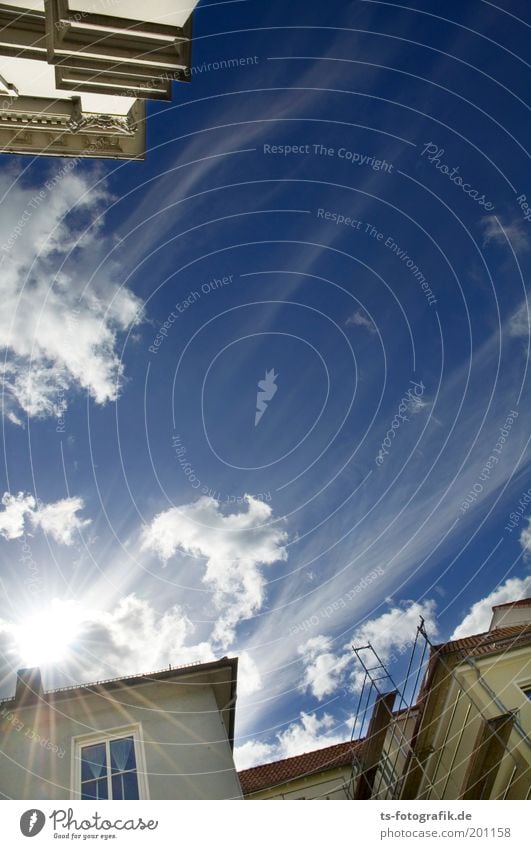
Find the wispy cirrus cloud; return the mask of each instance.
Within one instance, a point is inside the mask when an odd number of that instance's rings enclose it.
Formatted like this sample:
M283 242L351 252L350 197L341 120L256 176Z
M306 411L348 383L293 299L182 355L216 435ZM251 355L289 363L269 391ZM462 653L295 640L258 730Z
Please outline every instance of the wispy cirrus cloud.
M521 220L516 218L508 220L495 215L489 215L482 218L480 223L483 231L483 247L492 244L503 246L507 246L508 241L511 244L514 250L528 250L531 244L527 225Z
M375 326L371 319L360 309L358 309L349 316L345 322L345 326L353 326L362 327L369 331L372 334L376 334L377 331Z
M511 316L509 321L508 328L510 336L518 338L529 338L531 331L531 326L529 306L526 300L524 300Z

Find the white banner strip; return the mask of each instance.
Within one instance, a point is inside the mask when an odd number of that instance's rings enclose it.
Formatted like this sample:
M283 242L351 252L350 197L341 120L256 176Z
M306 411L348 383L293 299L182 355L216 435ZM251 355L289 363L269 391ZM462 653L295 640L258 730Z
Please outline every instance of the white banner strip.
M177 801L112 802L89 802L5 801L0 809L2 844L7 847L56 847L64 842L122 847L174 847L184 844L205 847L210 842L218 849L271 849L271 839L279 847L324 847L336 844L348 847L464 846L465 839L470 846L513 847L520 849L529 844L529 808L527 802L357 802L339 801L331 807L316 801L305 801L304 807L280 801L265 802Z

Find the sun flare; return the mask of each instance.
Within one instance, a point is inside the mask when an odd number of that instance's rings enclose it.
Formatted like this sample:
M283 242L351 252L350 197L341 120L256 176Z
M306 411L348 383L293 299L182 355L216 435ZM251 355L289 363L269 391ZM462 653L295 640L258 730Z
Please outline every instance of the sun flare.
M67 656L79 629L80 619L78 611L73 604L55 601L47 610L37 611L15 628L15 635L18 653L21 661L25 666L31 667L60 662Z

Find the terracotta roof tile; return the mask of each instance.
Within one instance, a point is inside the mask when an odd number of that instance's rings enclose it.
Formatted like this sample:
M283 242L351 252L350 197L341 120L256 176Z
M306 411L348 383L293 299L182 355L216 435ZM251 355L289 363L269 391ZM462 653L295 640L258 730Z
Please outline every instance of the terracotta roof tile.
M436 651L446 654L458 651L463 651L475 655L492 653L531 642L531 624L524 624L497 628L493 630L479 634L447 642L434 647Z
M361 741L347 741L345 742L286 759L257 766L240 772L239 777L244 795L279 785L291 780L314 774L321 771L351 764L353 756Z

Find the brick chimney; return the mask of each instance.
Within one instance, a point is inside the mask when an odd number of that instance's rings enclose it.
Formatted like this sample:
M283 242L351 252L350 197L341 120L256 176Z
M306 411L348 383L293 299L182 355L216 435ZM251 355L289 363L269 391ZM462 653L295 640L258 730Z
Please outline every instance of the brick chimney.
M493 614L489 629L491 631L498 628L516 626L520 625L531 624L531 597L494 606L492 609Z
M28 700L33 697L37 697L43 694L43 689L40 668L34 667L32 668L26 668L18 670L17 677L15 697L17 701L23 701Z

